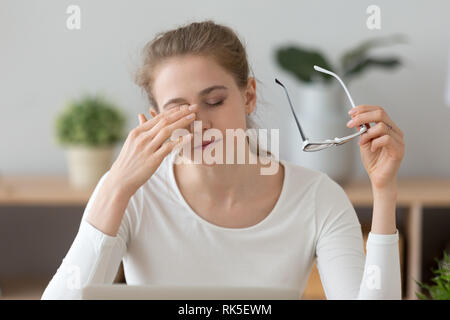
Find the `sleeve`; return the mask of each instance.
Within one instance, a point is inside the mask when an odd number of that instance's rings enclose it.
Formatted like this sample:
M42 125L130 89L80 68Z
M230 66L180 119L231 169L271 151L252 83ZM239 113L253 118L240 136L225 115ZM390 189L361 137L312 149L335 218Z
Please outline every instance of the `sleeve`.
M127 249L127 245L130 234L130 212L134 206L132 204L133 196L128 205L116 236L111 236L102 232L85 220L95 198L109 171L107 171L101 178L97 184L87 204L82 217L77 235L62 262L43 293L41 300L54 299L81 299L81 290L85 285L94 283L101 284L112 283L117 273L121 261Z
M401 283L398 240L398 230L393 234L386 235L369 233L366 247L367 257L364 253L361 226L353 206L342 187L324 173L317 185L315 202L316 206L316 250L317 266L327 299L401 299Z

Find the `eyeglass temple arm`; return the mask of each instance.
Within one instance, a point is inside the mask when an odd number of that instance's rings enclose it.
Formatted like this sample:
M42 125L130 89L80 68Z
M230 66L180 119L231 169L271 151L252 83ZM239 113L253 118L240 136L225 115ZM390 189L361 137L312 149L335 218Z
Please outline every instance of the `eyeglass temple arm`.
M340 83L344 89L350 101L353 108L355 108L355 105L351 97L347 88L344 83L340 78L339 76L338 76L334 73L330 71L320 67L316 65L314 65L314 69L317 71L328 74L336 78Z
M354 109L355 107L355 105L351 96L346 86L339 76L338 76L334 73L330 71L320 67L316 65L314 65L314 69L317 71L328 74L336 78L342 86L344 89L351 104ZM362 124L361 123L360 128L364 128L366 124Z
M291 110L294 116L296 124L299 130L303 141L306 141L307 139L303 132L303 131L297 118L292 105L289 95L286 88L285 87L279 80L275 78L275 82L282 86L285 92L289 102Z

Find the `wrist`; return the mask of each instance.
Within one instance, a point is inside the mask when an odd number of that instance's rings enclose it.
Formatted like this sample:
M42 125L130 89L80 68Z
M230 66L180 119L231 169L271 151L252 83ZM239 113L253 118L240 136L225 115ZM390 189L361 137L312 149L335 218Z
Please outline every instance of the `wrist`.
M128 201L132 196L135 192L135 190L124 184L122 180L120 179L116 179L114 175L110 174L106 177L105 184L105 188L110 196L118 200L124 200Z
M131 196L116 185L107 177L99 190L94 202L92 204L90 211L86 217L88 222L93 226L102 232L111 236L115 236L117 233L122 220L122 218L126 209Z
M374 197L388 199L396 199L398 195L398 187L396 183L394 183L381 187L376 187L372 185L372 193Z
M396 231L396 210L397 194L398 194L396 186L393 185L389 187L379 188L373 188L373 208L372 225L371 232L375 234L394 234Z

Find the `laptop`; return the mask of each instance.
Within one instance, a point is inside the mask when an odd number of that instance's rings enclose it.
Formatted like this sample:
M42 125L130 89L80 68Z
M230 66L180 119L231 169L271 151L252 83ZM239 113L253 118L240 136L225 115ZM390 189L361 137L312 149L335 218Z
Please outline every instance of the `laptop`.
M261 287L247 287L225 286L179 286L157 285L138 285L116 284L91 284L82 288L81 299L88 300L185 300L300 300L300 291L293 288Z

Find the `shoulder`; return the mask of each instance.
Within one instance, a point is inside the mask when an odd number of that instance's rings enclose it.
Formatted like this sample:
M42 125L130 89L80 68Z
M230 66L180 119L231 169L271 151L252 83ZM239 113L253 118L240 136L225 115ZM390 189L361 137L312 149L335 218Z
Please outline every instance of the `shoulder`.
M318 207L322 207L330 206L338 209L342 208L343 209L353 206L345 191L343 187L337 182L330 177L325 173L323 173L318 183L316 191L316 203Z
M296 189L298 192L299 188L301 189L306 189L310 190L315 189L320 180L325 178L326 174L318 170L313 169L305 167L299 164L294 163L286 160L279 160L283 165L285 169L285 177L289 187Z
M310 168L285 160L280 161L285 165L286 177L290 180L291 184L297 186L304 185L313 191L316 199L320 201L325 199L329 202L333 202L333 200L337 199L347 198L346 194L342 186L334 180L325 172L315 169Z
M346 228L352 228L359 225L359 220L353 205L343 187L324 172L317 184L315 192L315 214L317 227L324 232L328 232L325 230L336 230L340 228L347 230Z
M332 212L341 211L352 208L352 204L347 195L343 187L330 177L327 173L314 169L305 167L285 160L280 160L285 166L285 175L290 189L297 195L308 193L308 200L313 202L315 209L317 215L322 216Z

